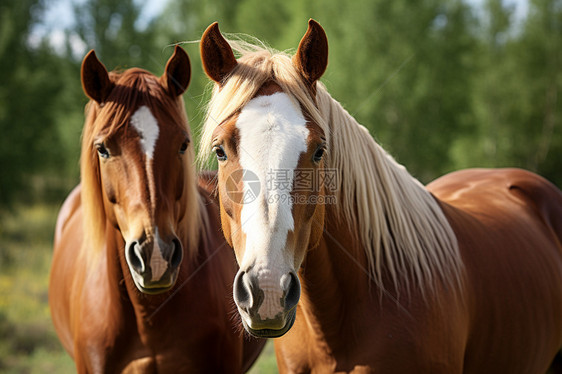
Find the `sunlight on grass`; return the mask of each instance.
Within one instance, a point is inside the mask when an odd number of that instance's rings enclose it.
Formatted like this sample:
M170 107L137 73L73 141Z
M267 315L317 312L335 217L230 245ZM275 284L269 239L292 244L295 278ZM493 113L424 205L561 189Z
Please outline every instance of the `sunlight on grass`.
M37 205L30 207L20 207L13 212L0 215L0 371L4 373L75 373L74 365L70 357L64 350L58 340L51 322L48 305L48 277L52 251L52 241L56 216L59 207L47 205Z
M248 373L251 374L273 374L278 372L274 348L273 340L269 339L260 356Z

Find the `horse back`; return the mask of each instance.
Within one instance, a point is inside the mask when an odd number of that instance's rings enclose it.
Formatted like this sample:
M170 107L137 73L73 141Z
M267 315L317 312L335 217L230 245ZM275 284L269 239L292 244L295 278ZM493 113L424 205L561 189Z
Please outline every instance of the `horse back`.
M57 243L62 237L64 228L69 221L72 216L79 210L81 202L81 188L80 183L71 191L63 203L59 212L56 223L54 240L56 249Z
M506 217L512 220L511 215L515 213L523 214L528 219L548 231L554 244L560 249L562 248L562 192L555 186L547 180L534 173L520 169L469 169L448 174L430 183L427 188L441 201L477 215L486 215L497 220Z
M70 297L75 273L77 257L76 255L81 245L81 233L82 229L81 218L81 198L80 185L78 185L71 192L65 200L58 214L55 230L54 245L54 250L50 273L49 290L49 304L55 329L65 349L74 357L73 348L73 335L71 327L71 310L70 306L71 302Z
M449 174L429 184L428 189L440 200L443 210L456 234L465 267L465 295L467 299L470 318L469 336L465 354L465 372L478 372L478 367L497 368L496 372L545 372L550 362L562 344L562 193L548 181L532 173L517 169L472 169ZM515 364L512 357L520 357L516 367L508 367Z
M509 188L512 193L519 196L523 200L528 202L535 210L536 215L542 220L545 226L551 230L554 237L558 242L558 247L562 249L562 193L557 187L545 179L535 174L524 172L521 178L515 180L510 184Z

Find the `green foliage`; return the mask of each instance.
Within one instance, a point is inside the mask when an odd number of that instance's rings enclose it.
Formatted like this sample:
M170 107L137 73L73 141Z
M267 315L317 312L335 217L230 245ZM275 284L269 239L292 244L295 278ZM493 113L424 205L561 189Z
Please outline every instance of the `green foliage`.
M266 344L258 359L250 369L249 374L269 374L278 373L277 364L274 348L273 340L271 338Z
M89 49L95 49L98 56L110 70L117 68L124 69L136 66L150 69L159 68L159 61L155 61L151 58L152 48L152 34L146 30L139 30L137 26L141 8L141 4L132 0L113 1L109 0L90 0L83 3L75 3L74 10L76 21L76 32L85 43Z
M430 0L414 3L404 0L307 1L295 0L169 0L163 12L142 28L138 20L146 0L87 0L74 3L75 24L66 34L82 41L88 50L94 48L108 69L125 69L136 65L161 75L175 43L180 42L190 55L193 70L191 84L184 98L193 130L198 134L210 85L201 67L198 40L207 26L217 20L223 32L249 34L280 50L296 48L310 17L319 21L327 31L330 47L329 66L323 80L332 94L364 125L379 142L417 177L425 183L449 171L467 167L495 167L516 166L535 171L562 187L562 178L562 0L529 0L529 11L524 19L516 19L513 3L505 0L486 0L482 9L474 10L466 0ZM65 51L54 51L46 40L29 42L32 28L39 23L48 0L3 0L0 4L0 200L0 262L0 372L73 372L72 363L59 345L50 323L46 303L47 278L55 210L46 213L36 208L19 208L22 202L57 201L79 180L79 150L86 98L80 86L80 56L74 56L69 42ZM274 372L275 361L270 344L261 365L254 372ZM6 213L6 207L18 207L17 211ZM40 225L38 215L46 222Z
M562 87L562 1L539 1L530 3L530 11L520 30L513 30L512 10L503 6L500 1L491 0L487 3L488 17L486 32L481 39L478 54L478 73L475 77L472 95L474 123L470 133L456 141L452 149L454 164L458 167L477 165L492 167L517 166L537 172L560 186L562 182L562 170L560 162L562 158L562 107L557 96Z
M59 57L54 55L43 45L33 48L28 47L26 43L33 23L42 6L39 0L5 0L0 5L0 127L0 198L0 206L11 205L14 198L23 196L32 189L26 178L31 174L53 167L63 156L60 152L59 140L55 133L54 114L56 99L64 87L56 78Z
M170 1L160 17L156 19L152 26L152 31L156 36L155 43L160 49L177 42L186 50L190 57L192 69L192 78L188 89L184 96L185 103L192 130L195 136L194 146L198 148L198 133L204 118L204 106L210 96L210 87L208 78L204 74L199 56L199 39L206 28L214 21L218 21L223 32L233 32L233 20L241 0L209 0L205 1L190 0L186 1Z
M47 290L54 224L58 206L41 204L30 207L19 206L16 213L0 214L0 287L0 373L70 373L75 372L74 364L59 342L50 320Z
M338 10L345 14L336 18L335 32L330 33L330 26L326 26L329 37L332 33L338 37L330 39L330 65L326 80L333 93L361 123L368 127L374 136L415 175L423 180L428 181L453 168L448 157L449 147L453 138L463 131L468 122L470 84L473 68L471 58L476 42L475 37L469 32L473 21L466 5L459 1L429 1L412 8L407 2L367 1L363 2L351 2ZM346 21L353 18L352 24Z
M520 166L540 173L562 185L562 172L559 163L562 150L561 109L558 98L561 84L562 7L559 0L532 1L527 19L514 24L514 7L501 0L488 0L480 12L476 12L462 0L428 0L413 6L407 1L361 0L350 2L289 0L268 2L253 0L170 0L163 12L144 28L139 28L139 18L144 2L131 0L89 0L75 4L75 27L67 32L83 41L88 49L94 48L108 69L138 66L160 75L175 43L181 42L192 58L193 77L184 101L196 135L201 125L209 84L201 68L197 39L211 22L219 21L222 32L240 32L256 36L278 49L295 49L306 28L307 18L314 17L326 28L330 44L329 68L323 79L332 94L402 163L416 176L425 182L451 170L467 167ZM62 54L53 52L45 41L31 46L28 41L31 27L37 22L44 8L41 0L6 1L0 5L0 132L0 207L46 187L67 191L78 179L79 138L84 118L83 107L87 101L81 90L79 78L80 61L75 59L70 50Z

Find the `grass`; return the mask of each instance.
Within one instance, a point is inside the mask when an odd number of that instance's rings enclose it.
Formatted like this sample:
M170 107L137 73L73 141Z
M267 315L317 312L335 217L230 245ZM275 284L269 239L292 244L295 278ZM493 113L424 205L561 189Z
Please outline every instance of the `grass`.
M44 373L48 372L67 373L75 373L74 364L59 342L50 319L48 304L48 277L51 258L54 227L58 206L41 204L27 207L20 207L14 211L0 215L0 371L4 373Z
M52 246L55 222L59 207L55 205L38 204L29 206L21 206L11 212L0 213L0 373L28 374L41 373L75 373L74 363L59 342L50 319L48 303L48 277L52 253ZM278 373L272 342L268 342L264 351L249 373L261 374Z
M270 339L266 344L260 356L256 362L252 367L248 373L251 374L265 374L278 373L277 365L276 360L274 349L273 341Z

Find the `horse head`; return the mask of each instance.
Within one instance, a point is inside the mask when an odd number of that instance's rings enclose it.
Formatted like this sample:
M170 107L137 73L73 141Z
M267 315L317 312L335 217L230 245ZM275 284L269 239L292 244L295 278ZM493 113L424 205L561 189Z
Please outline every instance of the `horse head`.
M225 237L234 249L240 268L234 282L234 298L246 330L257 337L279 337L293 326L300 294L300 282L297 273L308 250L318 245L323 231L324 205L319 203L326 193L322 179L327 145L327 136L317 122L321 120L315 105L316 83L327 67L327 38L321 26L311 19L294 57L262 51L247 54L236 60L230 45L222 36L216 23L208 27L201 40L201 54L204 68L208 76L217 83L211 100L203 146L210 145L217 157L221 218Z
M124 272L130 272L135 285L142 293L155 294L169 290L175 283L184 254L181 237L187 234L183 225L191 202L187 200L194 194L192 190L196 184L193 166L193 151L190 145L190 133L181 96L189 84L190 76L190 64L188 55L177 45L174 53L167 63L164 74L159 78L144 70L133 68L120 73L108 73L92 49L83 60L81 71L82 85L85 93L91 100L88 106L88 116L84 131L81 157L82 171L83 200L90 234L89 240L95 243L106 233L108 227L114 227L121 235L123 244L118 255Z

